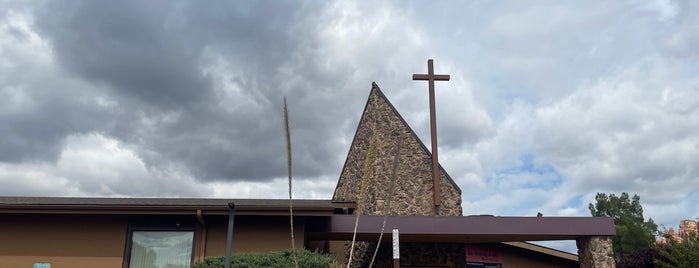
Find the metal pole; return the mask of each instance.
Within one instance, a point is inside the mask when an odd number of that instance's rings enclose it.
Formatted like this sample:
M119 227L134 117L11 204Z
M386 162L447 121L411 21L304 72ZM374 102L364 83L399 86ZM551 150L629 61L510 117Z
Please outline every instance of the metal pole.
M399 240L399 232L398 228L393 228L392 233L393 256L393 268L398 268L400 267L400 263Z
M227 234L227 245L226 249L225 268L230 268L231 262L232 241L233 231L235 212L235 204L232 202L228 204L229 210L229 218Z

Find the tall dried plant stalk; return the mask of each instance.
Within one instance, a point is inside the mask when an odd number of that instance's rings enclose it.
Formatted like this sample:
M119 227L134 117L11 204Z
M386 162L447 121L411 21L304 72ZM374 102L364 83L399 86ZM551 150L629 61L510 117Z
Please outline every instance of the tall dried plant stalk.
M347 264L347 268L349 268L352 262L355 240L356 242L356 235L360 216L363 212L364 208L364 203L366 196L368 188L369 183L369 179L374 171L374 163L376 158L377 150L377 144L378 134L375 130L371 138L368 153L364 163L364 171L361 182L360 194L357 203L357 208L355 212L355 224L354 228L352 242L351 240L349 259Z
M291 145L289 124L288 111L286 97L284 97L284 122L286 138L287 150L287 157L288 161L287 165L288 173L289 204L290 222L290 231L291 237L292 253L295 267L298 267L298 262L295 247L293 212L292 184L292 160Z
M398 133L398 143L393 154L393 160L392 167L388 192L385 198L385 201L381 210L384 214L382 225L376 248L374 252L370 263L369 268L372 268L379 250L385 228L388 216L390 212L391 206L391 202L394 195L395 185L397 179L396 175L399 164L399 160L400 152L402 148L403 144L403 138Z

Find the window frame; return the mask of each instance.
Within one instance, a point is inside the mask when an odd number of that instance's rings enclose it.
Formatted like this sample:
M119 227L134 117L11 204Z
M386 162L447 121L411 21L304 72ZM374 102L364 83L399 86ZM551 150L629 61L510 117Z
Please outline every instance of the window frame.
M133 232L192 232L192 241L190 259L190 268L193 266L195 258L195 254L197 239L199 235L197 231L198 227L198 223L195 217L169 216L132 216L129 220L124 251L122 268L130 268Z

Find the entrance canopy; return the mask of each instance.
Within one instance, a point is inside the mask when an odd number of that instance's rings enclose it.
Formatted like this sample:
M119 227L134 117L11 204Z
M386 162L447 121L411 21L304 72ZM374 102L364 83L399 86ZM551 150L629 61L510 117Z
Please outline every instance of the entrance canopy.
M383 233L383 242L389 242L393 228L399 228L401 242L477 243L509 242L520 241L575 240L578 238L593 236L615 236L615 227L612 219L608 217L508 217L486 216L388 216ZM352 240L354 229L355 215L334 215L323 220L309 224L307 232L309 240ZM357 241L377 241L380 233L383 222L384 216L361 215L357 229Z

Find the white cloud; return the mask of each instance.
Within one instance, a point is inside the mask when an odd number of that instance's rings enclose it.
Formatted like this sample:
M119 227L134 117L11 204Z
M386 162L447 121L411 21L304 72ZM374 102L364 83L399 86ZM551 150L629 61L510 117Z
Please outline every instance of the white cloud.
M97 133L72 135L67 138L64 148L55 164L45 163L40 163L16 165L3 164L0 176L9 184L14 181L26 182L26 186L3 193L7 195L50 196L158 196L177 195L184 196L201 195L192 178L183 178L176 173L169 174L166 172L149 170L138 156L132 151L124 147L120 142ZM47 191L40 191L43 187Z
M678 7L676 3L672 0L655 0L651 1L635 1L640 5L641 9L656 13L657 13L657 19L664 22L671 20L677 15L678 11Z
M33 17L28 13L16 10L8 9L4 17L0 17L0 54L5 59L0 63L0 67L10 68L19 61L19 62L31 59L33 63L41 65L47 64L51 64L53 55L47 41L34 31L33 26Z
M213 194L209 197L224 198L262 198L285 199L289 198L288 191L288 178L278 178L266 183L250 182L214 182L207 184L207 187L213 190ZM316 179L292 178L293 199L330 199L336 185L335 178Z
M589 215L587 204L593 201L594 192L626 192L639 194L644 204L649 207L645 215L665 224L673 224L682 217L691 217L695 210L688 204L678 206L677 202L687 195L696 194L699 188L699 174L695 167L699 161L699 136L695 135L699 121L699 109L695 104L699 98L697 79L676 71L682 68L674 63L656 59L640 59L637 65L588 84L581 85L568 95L555 101L535 103L515 102L505 119L496 124L497 134L476 144L483 177L490 178L485 185L469 189L469 185L461 185L467 190L464 196L464 210L478 214L493 210L495 214L510 213L527 215L537 208L545 211L545 215ZM534 164L548 164L562 176L563 181L545 193L538 187L527 189L526 183L545 183L549 174L530 173L527 168L503 177L501 171L520 167L522 155L532 155ZM569 205L577 196L582 196L580 204Z
M0 195L25 196L114 196L155 197L197 197L220 198L288 198L288 178L281 178L268 182L199 182L180 167L171 166L165 169L157 167L148 167L138 155L121 142L98 133L89 133L69 136L56 164L45 163L16 165L0 164L0 184L4 185L0 191ZM313 199L327 199L331 197L336 182L330 177L323 180L296 178L294 182L294 198Z
M54 175L51 171L51 167L44 165L31 165L27 164L21 165L12 165L0 163L0 191L0 195L19 196L47 196L66 195L68 196L81 195L80 189L75 185L73 181L67 178Z

